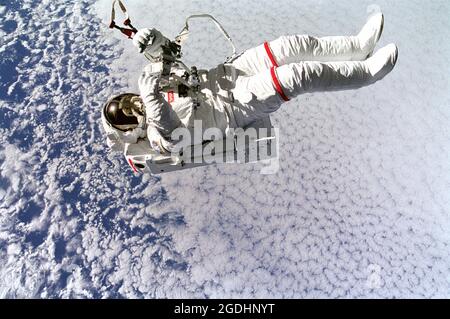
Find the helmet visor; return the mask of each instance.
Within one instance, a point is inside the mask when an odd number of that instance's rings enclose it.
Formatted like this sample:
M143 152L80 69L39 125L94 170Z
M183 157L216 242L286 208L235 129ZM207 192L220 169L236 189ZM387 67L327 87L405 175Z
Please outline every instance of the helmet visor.
M122 94L114 98L107 102L104 108L104 115L108 123L115 128L122 131L127 131L132 130L138 127L139 123L138 119L133 113L130 109L130 101L139 97L138 95L134 94Z

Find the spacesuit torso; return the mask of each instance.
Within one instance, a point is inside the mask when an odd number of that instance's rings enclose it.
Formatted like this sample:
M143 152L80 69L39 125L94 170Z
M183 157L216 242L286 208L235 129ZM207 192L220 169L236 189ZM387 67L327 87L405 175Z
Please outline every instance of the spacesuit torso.
M176 81L169 82L169 85L162 87L161 92L165 99L173 109L184 127L189 128L193 128L195 120L201 120L204 129L212 127L218 128L224 133L228 127L235 127L234 117L231 113L232 96L230 96L230 92L221 89L216 74L217 73L214 69L210 71L199 70L200 88L198 92ZM175 65L172 70L176 75L181 76L185 70Z
M191 135L195 144L202 143L203 132L210 128L217 128L221 133L223 139L227 136L229 129L238 127L235 118L233 108L234 99L232 91L235 81L234 69L229 65L222 65L210 70L199 70L198 75L200 84L198 90L189 87L179 80L185 73L185 69L176 64L172 65L170 81L159 86L161 75L153 72L161 67L156 63L152 63L145 68L139 81L141 94L145 107L146 121L149 127L148 138L152 145L152 140L164 138L163 143L170 141L170 134L175 129L181 127L192 131ZM197 129L201 127L201 135L198 131L194 134L195 121L197 121Z

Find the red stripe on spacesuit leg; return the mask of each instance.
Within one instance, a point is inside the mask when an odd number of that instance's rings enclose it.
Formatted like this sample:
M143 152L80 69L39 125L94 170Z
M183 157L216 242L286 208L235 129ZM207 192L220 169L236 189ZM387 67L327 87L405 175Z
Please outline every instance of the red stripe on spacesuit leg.
M271 74L274 86L279 95L283 98L284 101L288 101L290 100L285 94L281 86L276 73L275 70L279 65L278 64L274 57L269 44L268 42L265 42L264 45L265 50L272 64L271 70Z
M131 167L136 174L138 172L131 158L129 158L128 161Z
M275 88L278 93L283 99L284 101L288 101L290 100L286 95L283 90L277 76L276 71L275 72L276 67L275 66L271 68L271 75L273 82Z
M269 44L270 43L266 42L264 43L264 47L269 58L272 64L272 66L278 67L279 66L274 57Z

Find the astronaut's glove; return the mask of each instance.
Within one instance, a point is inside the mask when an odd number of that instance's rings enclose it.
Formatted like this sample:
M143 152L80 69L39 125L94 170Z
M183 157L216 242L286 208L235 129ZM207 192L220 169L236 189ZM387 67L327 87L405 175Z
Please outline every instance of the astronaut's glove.
M145 29L141 29L134 35L133 40L133 44L139 49L139 53L143 53L147 47L147 46L152 45L153 42L155 37L155 35L152 31L154 30L147 28L143 28Z
M158 153L164 155L170 155L172 150L174 149L175 145L173 142L163 137L162 135L157 128L151 125L149 125L147 129L147 135L151 148Z
M138 49L140 53L145 53L146 57L153 62L158 61L161 57L162 52L163 54L163 47L169 45L167 44L171 42L161 32L156 29L143 28L138 31L133 38L133 43Z

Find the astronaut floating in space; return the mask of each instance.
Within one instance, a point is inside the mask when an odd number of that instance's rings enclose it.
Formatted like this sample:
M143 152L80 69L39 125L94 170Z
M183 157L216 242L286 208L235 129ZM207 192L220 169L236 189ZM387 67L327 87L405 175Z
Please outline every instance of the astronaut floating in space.
M234 56L226 62L210 70L192 70L191 74L177 62L170 63L169 69L157 58L171 51L170 41L155 29L141 29L133 36L133 44L152 62L144 68L139 80L140 94L125 94L112 98L105 106L103 112L104 126L108 134L110 146L132 144L143 139L158 154L169 154L176 144L171 135L178 128L194 128L194 121L201 121L203 130L214 128L222 133L224 138L230 135L229 131L236 128L244 128L278 110L283 103L305 93L358 89L372 84L382 79L392 71L397 61L398 50L395 44L390 44L373 53L383 31L384 17L382 13L377 13L370 16L360 32L354 36L334 36L317 38L309 35L299 35L283 36ZM203 143L199 140L193 143Z

